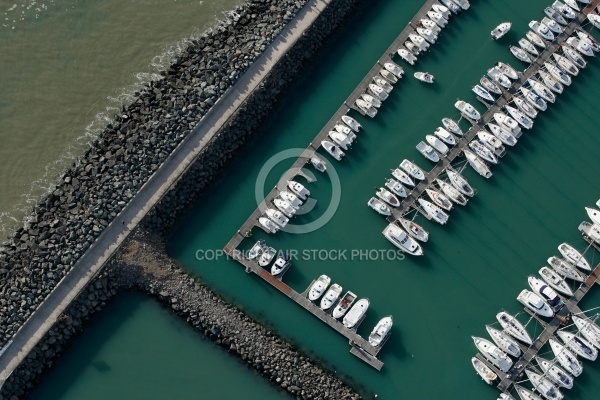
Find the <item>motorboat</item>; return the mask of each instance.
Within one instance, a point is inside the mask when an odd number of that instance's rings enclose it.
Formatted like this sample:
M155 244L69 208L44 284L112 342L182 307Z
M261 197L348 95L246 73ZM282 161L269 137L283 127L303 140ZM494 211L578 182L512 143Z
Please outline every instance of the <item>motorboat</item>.
M517 300L526 307L535 313L544 317L550 317L554 316L554 312L550 306L538 295L527 289L523 289L519 295L517 296Z
M260 225L269 233L275 233L280 229L278 225L276 225L273 221L266 217L260 217L259 220Z
M546 25L537 21L533 20L529 22L529 28L534 32L543 38L549 41L553 41L555 37L554 35Z
M514 384L514 387L521 400L542 400L542 398L538 396L533 392L517 384Z
M518 74L517 70L508 64L506 63L500 62L496 62L495 66L499 71L510 79L514 80L518 79Z
M556 332L566 346L575 353L580 356L591 361L595 361L598 354L598 350L589 342L573 333L564 330L560 330Z
M249 260L259 259L258 258L264 251L266 247L266 243L262 240L258 240L247 253L245 257Z
M447 130L453 134L460 136L464 135L463 131L461 130L457 122L449 118L442 118L442 123Z
M435 152L432 146L429 145L422 141L420 141L416 146L416 148L424 157L433 162L436 163L440 160L438 153Z
M547 378L527 368L525 372L530 381L536 390L545 398L549 400L561 400L565 397L554 384L554 383Z
M451 13L449 9L445 6L437 3L434 3L432 6L432 10L440 14L447 20L448 20L451 15Z
M512 86L510 79L503 74L496 68L494 67L487 70L487 75L495 82L508 89Z
M399 199L392 193L386 189L381 187L377 189L376 196L380 199L387 203L389 205L395 207L399 207L400 203Z
M373 79L374 83L383 88L386 92L390 93L393 89L393 86L386 80L382 78L378 77L374 77Z
M313 282L309 288L308 292L308 296L309 300L314 301L319 299L325 292L327 288L331 282L331 278L323 274L318 279Z
M476 357L471 357L471 361L474 368L478 374L486 383L491 385L498 377L487 365Z
M358 133L362 129L362 125L359 123L353 118L347 115L343 115L341 118L343 122L344 123L353 130L353 131Z
M419 180L424 180L425 178L425 172L414 163L406 159L405 159L400 163L399 167L412 177Z
M600 328L593 321L583 316L572 315L572 319L580 333L592 344L596 347L600 349Z
M564 18L558 11L551 7L547 7L544 9L544 13L550 18L562 25L565 26L568 24L566 20Z
M494 344L486 339L478 337L472 336L475 345L481 354L489 361L499 369L504 372L506 372L512 367L513 363L506 353L501 350Z
M382 232L385 237L400 250L411 255L420 256L424 254L421 247L408 233L398 226L394 224L389 224Z
M453 0L462 10L466 10L469 9L470 5L469 1L467 0Z
M501 310L496 316L497 320L503 328L505 332L512 336L514 338L528 345L532 345L533 341L523 325L513 316L506 312Z
M515 96L513 99L515 104L519 110L531 118L536 118L538 113L534 107L529 102L529 101L524 98L518 97L520 96Z
M517 139L509 132L496 124L492 123L488 123L487 126L491 133L497 138L505 145L513 146L517 143Z
M560 297L545 281L534 275L530 275L528 278L528 283L532 290L546 302L550 306L555 313L565 305Z
M568 38L566 44L563 43L562 47L563 51L568 58L572 61L576 63L580 68L585 68L586 63L582 55L589 57L596 56L592 47L592 43L586 38L582 39L577 38L573 36Z
M259 266L263 267L267 267L271 262L277 253L277 251L272 247L266 246L266 244L261 255L259 256L258 261Z
M343 319L343 325L348 328L351 329L357 326L364 318L369 307L370 303L369 299L364 298L355 302L355 303L349 310L346 314Z
M441 14L435 11L430 10L427 13L428 18L435 22L438 26L442 28L446 26L448 22L448 20Z
M493 118L498 124L501 128L506 130L512 134L515 138L519 138L522 133L521 129L518 123L512 118L502 112L497 112L493 114Z
M600 29L600 15L592 13L587 14L587 16L590 23L595 27L599 29Z
M546 47L545 43L542 38L532 31L528 31L527 33L526 31L526 38L532 43L536 46L542 49L545 49Z
M510 115L513 119L517 121L523 128L530 129L533 127L533 120L526 115L518 109L508 105L505 105L504 108Z
M593 223L599 225L600 227L600 211L590 207L585 207L585 209L589 217Z
M487 165L474 153L466 149L463 152L468 162L475 171L482 176L489 179L492 175L492 173Z
M338 132L342 133L346 135L353 140L357 137L356 136L352 130L352 129L347 126L344 124L337 124L334 126L334 130Z
M377 212L382 215L387 216L391 215L391 212L389 208L384 202L379 199L375 197L371 197L367 204L370 207Z
M369 83L368 88L369 92L383 101L387 99L389 95L383 88L373 83Z
M449 149L447 145L443 142L436 136L432 135L426 135L426 140L429 145L438 152L444 155L448 153Z
M531 56L535 57L539 56L539 52L536 48L529 40L525 38L521 38L518 42L519 46L524 50L528 52Z
M342 288L338 283L334 283L325 293L321 299L320 304L320 308L325 311L329 310L338 300L342 292Z
M373 346L377 347L383 345L388 337L391 333L393 322L392 316L386 316L379 321L376 325L371 333L368 338L369 343Z
M502 93L502 89L488 77L484 75L480 80L480 84L487 90L491 93L498 94L496 95L501 95Z
M384 63L384 68L393 74L398 78L402 78L404 71L400 66L390 61Z
M547 72L539 68L538 73L542 80L544 85L553 92L559 94L563 92L564 88L563 86L554 76Z
M431 30L427 28L423 27L417 27L416 30L418 34L431 44L434 44L437 40L437 35Z
M552 255L547 261L550 266L558 273L564 277L577 281L581 282L585 281L585 277L578 271L568 263Z
M415 187L415 183L411 177L406 173L402 170L398 168L392 170L392 176L402 184L407 187L411 189Z
M576 11L581 11L581 8L580 8L575 0L563 0L564 3L571 8Z
M494 328L490 325L486 325L486 329L492 339L498 347L508 354L514 357L520 357L521 353L521 350L518 344L514 339L504 332Z
M566 86L570 85L572 81L570 76L555 64L547 61L544 65L549 73L554 77L562 84Z
M583 370L583 365L570 350L553 338L549 338L549 342L552 350L556 358L562 367L569 373L575 377L579 376Z
M465 196L460 192L452 185L440 179L436 179L436 182L440 188L443 194L449 198L454 202L463 206L467 204L467 200Z
M532 90L546 101L553 103L555 102L556 97L548 87L533 78L529 78L528 82Z
M361 98L358 98L355 102L356 107L357 107L368 116L372 118L374 118L375 117L377 113L377 109L371 106L371 105Z
M446 224L449 218L448 214L444 212L441 208L434 204L422 198L419 198L418 201L419 204L422 208L424 212L436 222L442 225Z
M461 10L457 3L452 0L440 0L441 3L445 6L454 14L458 14Z
M266 208L268 209L264 212L268 217L270 219L281 228L285 227L289 221L289 217L288 219L281 211L270 208Z
M495 28L490 33L493 39L496 40L502 37L511 29L512 23L510 22L504 22L500 24Z
M389 83L394 84L398 82L398 78L393 74L387 70L383 68L379 70L379 75L389 82ZM404 49L402 50L408 53L407 50ZM412 54L410 55L414 57Z
M430 199L438 206L443 209L447 211L451 210L453 206L452 202L443 194L433 189L426 188L425 190Z
M398 221L402 227L410 236L419 241L423 242L427 242L429 234L425 229L413 221L402 218L400 218L396 221Z
M497 164L498 160L494 153L482 142L478 140L474 140L469 143L469 148L476 154L484 160L489 162L493 164Z
M453 146L456 144L456 138L449 132L445 128L439 127L437 127L434 132L434 135L438 138L444 143L448 145Z
M376 108L380 108L382 104L381 100L378 98L371 95L367 93L363 93L359 96L365 101L366 101L369 106Z
M414 75L415 78L423 82L428 83L434 83L434 77L433 75L426 72L415 72Z
M547 26L552 32L556 34L561 34L562 30L561 26L555 20L548 17L544 17L541 21L541 23Z
M536 108L541 111L545 111L547 108L547 104L545 100L540 96L531 90L522 86L521 85L520 90L526 100Z
M332 316L337 319L343 317L355 301L357 297L353 292L347 291L337 304L332 312Z
M409 52L416 56L417 56L421 53L421 49L417 46L411 41L410 40L406 40L404 43L404 45Z
M584 270L591 271L591 266L582 254L573 247L567 243L563 243L558 246L558 250L565 259L573 265Z
M576 29L576 33L581 42L582 41L586 41L595 54L596 53L600 52L600 43L597 42L594 37L589 34L588 32L578 29ZM577 49L580 51L582 50ZM568 43L568 38L567 41Z
M468 182L462 175L455 171L447 169L446 172L451 184L460 192L464 195L471 197L475 196L475 191Z
M325 140L321 141L321 145L327 152L328 153L337 160L341 161L345 154L338 146L329 141Z
M417 57L405 48L399 48L397 51L398 55L404 60L411 65L415 64L417 60Z
M282 277L289 268L291 265L291 263L287 254L283 254L282 256L277 257L277 258L271 267L271 275L275 276L276 277Z
M424 38L416 33L413 33L409 34L409 40L413 43L422 51L426 51L429 49L430 45Z
M556 62L557 65L564 71L572 76L577 76L579 72L579 68L572 62L567 58L556 53L553 53L552 56Z
M392 192L398 196L405 198L407 197L407 193L406 190L402 184L394 179L390 178L386 180L385 186Z
M546 376L552 381L562 387L570 390L573 386L573 377L560 367L557 365L557 362L551 361L548 360L539 356L535 357L537 363Z
M276 198L273 201L273 203L276 207L278 209L287 217L290 218L294 216L297 210L297 209L292 206L288 201L282 199Z
M473 121L478 121L481 117L480 113L470 104L464 101L460 100L456 101L454 106L460 111L462 116Z
M326 170L326 165L325 161L321 159L317 156L313 154L310 158L310 162L313 167L320 172L325 172Z
M495 101L495 99L486 89L479 85L475 85L472 89L472 90L476 95L487 103L492 105Z
M526 51L519 47L510 45L509 48L510 52L518 59L526 63L531 64L532 60L528 53Z
M576 18L576 14L573 9L572 9L558 0L555 0L551 7L557 11L559 15L566 19L572 19Z
M303 185L298 182L292 180L287 182L287 186L291 191L293 193L299 198L303 201L305 201L310 195L310 191L306 189Z
M419 20L419 24L423 27L429 29L437 35L441 32L441 28L434 22L431 20L427 18L423 18Z
M294 194L290 192L286 191L281 191L278 195L282 198L280 199L287 201L293 208L298 209L302 206L303 202Z
M544 265L539 271L539 276L550 286L556 290L567 296L572 296L573 292L565 281L560 274L559 274L552 269Z
M589 238L593 241L598 244L600 244L600 228L598 225L584 221L578 226L578 230L584 235Z
M505 147L503 145L502 141L495 136L491 134L484 130L480 130L477 134L479 140L487 147L498 157L503 157L506 153Z

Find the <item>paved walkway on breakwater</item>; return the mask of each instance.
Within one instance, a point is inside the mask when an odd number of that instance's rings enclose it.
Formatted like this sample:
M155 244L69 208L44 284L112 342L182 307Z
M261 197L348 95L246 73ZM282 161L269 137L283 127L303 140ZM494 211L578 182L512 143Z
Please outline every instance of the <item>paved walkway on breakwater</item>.
M0 387L50 329L61 314L101 269L148 213L177 182L194 163L198 156L221 128L237 111L264 80L273 68L287 53L315 21L322 11L330 4L331 0L310 0L285 27L282 31L240 78L237 83L224 94L207 113L193 131L174 151L142 187L126 207L102 233L91 247L77 262L72 269L61 281L15 335L0 355Z

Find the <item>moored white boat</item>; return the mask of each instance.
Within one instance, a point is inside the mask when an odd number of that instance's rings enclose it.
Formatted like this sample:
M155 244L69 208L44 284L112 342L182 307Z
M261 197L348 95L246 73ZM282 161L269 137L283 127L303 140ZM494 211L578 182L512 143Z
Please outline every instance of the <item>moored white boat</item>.
M451 210L453 206L452 202L444 195L441 193L433 189L426 188L426 193L433 202L438 206L447 211Z
M577 64L580 68L584 68L586 63L582 55L589 57L596 56L592 47L592 43L586 38L581 39L577 37L573 36L568 38L566 44L563 42L562 47L564 53L569 59ZM580 63L582 59L584 62Z
M559 330L557 333L566 346L575 353L580 356L591 361L596 361L598 354L598 350L589 342L583 338L571 332L568 332L564 330Z
M368 88L369 92L378 98L383 101L387 99L389 96L388 92L387 92L381 87L373 83L369 83Z
M343 319L343 325L350 329L355 327L363 320L366 313L368 309L370 304L369 299L364 298L357 301L349 310L346 314Z
M573 0L563 0L566 5L568 6L572 9L576 11L581 11L581 8L578 6L577 1Z
M555 20L548 17L542 17L544 18L541 20L541 24L542 23L548 27L552 32L556 34L560 34L562 31L562 29L559 24Z
M549 41L553 41L555 37L554 35L546 25L535 20L531 20L529 24L529 28L534 32L539 35L543 38Z
M425 51L429 49L430 45L424 38L416 33L413 33L409 34L409 40L418 47L421 51Z
M472 90L477 96L483 100L488 104L493 104L495 101L495 99L486 89L479 85L475 85L472 89Z
M420 141L416 146L416 148L424 157L433 162L436 163L440 160L439 155L439 154L435 152L433 148L429 145L422 141Z
M502 62L498 62L494 65L499 71L505 75L510 79L514 80L518 79L518 74L517 70L510 65L506 63Z
M428 19L429 18L430 19L442 28L446 26L448 22L448 20L441 14L435 11L431 10L427 12Z
M385 237L400 250L408 254L419 256L423 255L422 249L420 245L400 227L394 224L389 224L382 232Z
M387 216L391 215L391 212L389 208L384 202L379 199L375 197L371 197L367 204L368 206L377 212L382 215Z
M492 123L488 123L487 126L491 133L501 141L505 145L513 146L517 143L517 139L509 132L496 124Z
M498 377L487 365L476 357L472 357L471 361L474 368L480 377L487 383L491 385Z
M277 251L272 247L267 246L265 245L264 249L261 255L259 256L258 261L259 266L263 267L267 267L271 262L277 253Z
M427 18L423 18L419 20L419 24L423 27L429 29L435 33L437 36L441 32L441 28L434 22L431 20Z
M430 29L423 27L417 27L416 30L418 34L431 44L434 44L437 40L437 35Z
M530 56L526 51L519 47L510 45L509 48L510 52L519 60L526 63L531 64L532 60Z
M384 63L384 68L393 74L398 78L402 78L404 71L401 66L398 65L390 61Z
M518 109L508 105L505 105L504 108L514 120L516 120L523 128L530 129L533 127L533 120L526 115Z
M347 115L343 115L341 118L344 123L351 128L354 132L358 132L362 129L362 125L359 123L353 118Z
M597 225L586 221L582 221L578 227L578 230L584 235L595 242L596 244L600 244L600 226Z
M573 377L564 370L559 366L557 361L550 361L546 359L539 356L535 357L537 363L546 376L552 381L562 387L570 390L573 386Z
M319 299L325 292L331 281L330 277L326 275L321 275L318 279L313 282L308 291L308 298L312 301Z
M377 189L376 196L383 201L389 205L393 207L397 207L401 204L400 203L399 199L392 193L386 189L381 187Z
M399 168L395 168L397 169L392 170L392 176L405 186L409 188L413 188L415 187L415 183L411 177L405 172L401 169Z
M528 283L531 288L536 294L542 298L542 300L548 304L555 313L565 305L560 297L545 281L534 275L530 275L528 278Z
M289 221L289 220L281 211L270 208L266 208L268 209L264 212L268 217L270 219L281 228L285 227Z
M249 260L259 259L257 258L263 253L267 246L263 240L258 240L247 253L245 257Z
M539 52L536 48L529 40L525 38L521 38L518 42L519 46L524 50L528 52L531 56L535 57L539 56Z
M443 155L447 154L449 150L448 146L440 140L437 136L431 135L426 135L426 140L429 145L438 152Z
M326 140L321 141L321 145L327 152L328 153L337 160L340 161L345 155L345 154L338 146L331 142Z
M510 29L513 23L509 22L503 22L493 29L490 33L493 39L496 40L504 36Z
M288 201L278 198L273 199L273 203L276 207L278 209L287 217L290 218L294 216L297 210L294 206L292 206Z
M303 186L305 185L300 184L300 183L293 180L291 180L287 182L287 186L291 191L293 193L299 198L303 201L305 201L310 195L310 191Z
M591 272L591 266L582 254L573 247L567 243L563 243L558 246L558 250L565 259L566 260L577 267Z
M544 266L538 271L541 278L550 286L556 290L567 296L572 296L573 292L565 281L562 276L552 269L547 266Z
M480 130L477 134L478 137L481 142L492 151L495 155L499 157L503 157L506 153L505 147L500 139L484 130Z
M477 121L481 118L481 114L470 104L462 100L456 100L454 107L460 111L462 116L472 121Z
M507 89L511 87L512 85L511 80L500 71L496 68L494 67L487 70L487 74L492 80L493 81Z
M398 55L408 63L413 66L417 61L417 57L405 48L399 48L397 51Z
M382 104L381 100L378 98L371 95L367 93L361 93L360 98L364 100L369 106L376 108L380 108Z
M549 343L554 354L556 358L562 367L569 373L575 377L579 376L583 370L583 365L570 350L553 338L549 338Z
M421 49L417 46L411 41L410 40L406 40L404 43L404 45L409 52L416 56L417 56L421 53Z
M513 99L515 104L520 111L524 113L530 118L536 118L538 113L537 112L535 108L529 102L529 101L524 98L518 97L520 96L515 96Z
M560 54L554 53L552 55L557 65L564 71L572 76L577 76L579 72L579 68L570 60Z
M552 255L547 261L550 266L557 272L564 277L577 281L582 282L585 280L585 277L578 271L568 263Z
M501 350L494 344L486 339L478 337L472 336L475 345L479 351L488 361L494 365L503 372L507 372L511 368L513 363L506 353Z
M522 354L519 346L517 342L510 336L504 332L494 328L490 325L486 325L486 329L492 339L498 347L508 354L514 357L518 357Z
M361 98L358 98L355 102L356 107L357 107L368 116L372 118L374 118L375 117L377 113L377 109L371 106L371 105Z
M291 265L291 263L287 254L283 254L277 258L271 267L271 275L275 276L276 277L282 277L289 268Z
M549 400L562 400L564 396L554 384L551 380L527 368L525 371L527 376L534 387L543 397Z
M544 112L547 108L547 104L543 98L531 90L522 86L521 85L520 90L521 92L527 101L539 110Z
M496 317L498 321L505 331L505 332L509 334L514 338L530 346L533 342L529 334L524 327L515 317L504 311L497 313Z
M436 179L436 182L440 188L443 194L450 198L454 202L463 206L467 204L467 198L451 184L448 183L440 179Z
M446 169L447 174L451 184L458 190L463 194L467 196L472 197L475 195L475 191L465 178L457 172L452 170Z
M504 129L510 133L516 138L520 137L522 133L521 129L518 123L512 118L502 112L497 112L493 114L493 119L499 124L500 128Z
M600 15L592 13L587 14L587 16L590 23L595 27L599 29L600 29Z
M590 207L585 207L585 209L589 217L593 223L600 226L600 211Z
M566 86L568 86L571 84L572 80L570 76L560 68L552 62L546 61L544 65L548 72L554 77L562 84Z
M401 168L408 174L412 177L419 180L424 180L425 178L425 174L423 170L414 163L406 159L405 159L400 163L399 167Z
M540 48L545 49L546 47L545 43L542 38L532 31L528 31L527 33L526 31L526 38L535 45Z
M407 193L406 190L402 184L394 179L390 178L389 177L386 181L385 186L392 192L398 196L399 196L403 198L407 197Z
M321 159L315 154L313 154L310 158L310 162L317 171L324 172L326 171L326 165L325 161Z
M547 7L544 9L544 13L550 18L551 18L557 22L562 25L567 25L567 21L564 18L558 11L551 7Z
M581 334L593 345L598 349L600 349L600 327L591 320L583 316L573 315L572 319Z
M488 77L484 75L480 80L481 85L487 90L491 93L497 94L498 95L502 94L502 89Z
M535 78L530 78L528 81L533 91L545 100L549 102L554 103L556 98L555 96L550 89L540 82L534 79Z
M328 137L340 147L344 150L348 150L351 148L352 142L352 141L349 136L339 132L335 131L329 131L328 133Z
M487 165L475 154L469 150L465 149L463 152L468 162L475 171L482 176L489 179L492 175L492 173Z
M400 218L396 221L398 221L404 230L412 237L419 241L423 242L427 242L429 234L425 229L413 221L402 218Z
M434 204L422 198L418 198L418 202L424 212L436 222L442 225L446 224L449 218L448 214L444 212L441 208Z
M373 82L377 85L383 88L386 92L391 93L392 89L393 91L393 86L386 80L380 77L377 77L377 76L373 78Z
M451 13L449 9L443 5L436 3L435 2L432 6L432 10L440 14L441 14L447 21L451 15Z
M546 71L539 69L538 74L541 78L543 82L543 84L547 86L552 92L557 93L559 94L563 92L564 88L562 84L552 75Z
M342 292L342 288L338 283L334 283L325 293L320 302L320 308L325 311L331 308L338 300Z
M516 389L517 393L521 399L522 400L542 400L541 398L531 391L515 383L514 388Z
M260 217L259 220L260 225L269 233L275 233L280 229L278 225L273 222L273 221L266 217Z
M433 83L434 81L434 77L433 75L426 72L415 72L414 75L415 78L423 82L428 83Z
M332 312L332 316L337 319L343 317L355 301L357 297L353 292L347 291L342 297L335 307Z
M389 82L389 83L394 84L398 82L398 78L393 74L387 70L383 68L379 70L379 75ZM403 49L403 51L407 51L408 50Z
M388 316L381 319L376 325L371 333L368 338L369 343L373 346L380 346L384 343L387 338L391 333L393 322L392 316Z
M476 155L480 157L484 160L493 164L497 164L498 162L496 155L482 142L479 140L474 140L469 143L469 147ZM465 155L469 158L466 152ZM465 149L467 152L469 150Z
M441 127L437 127L434 132L434 135L438 138L443 142L448 145L454 146L456 143L456 138L449 132L445 129Z
M463 136L464 134L457 122L449 118L442 118L442 123L447 130L453 134L460 136Z
M580 40L581 41L586 40L589 45L593 51L595 53L600 52L600 43L597 42L593 36L592 36L587 32L580 29L576 29L576 33Z

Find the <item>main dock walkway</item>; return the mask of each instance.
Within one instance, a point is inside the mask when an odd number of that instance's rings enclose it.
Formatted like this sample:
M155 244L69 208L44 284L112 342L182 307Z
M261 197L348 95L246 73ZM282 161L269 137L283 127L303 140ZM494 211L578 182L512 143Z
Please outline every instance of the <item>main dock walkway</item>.
M0 387L53 325L60 315L100 270L147 214L177 182L180 178L193 164L199 155L220 129L236 112L264 80L272 69L287 53L332 0L310 0L304 6L234 85L219 99L189 136L183 141L137 193L125 208L103 232L88 251L84 254L15 335L0 355Z

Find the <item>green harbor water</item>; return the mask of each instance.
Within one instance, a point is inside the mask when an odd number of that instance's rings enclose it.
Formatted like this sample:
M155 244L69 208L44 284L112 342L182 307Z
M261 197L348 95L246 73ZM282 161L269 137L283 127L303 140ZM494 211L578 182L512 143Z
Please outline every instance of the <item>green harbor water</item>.
M476 351L470 335L486 337L485 324L495 323L495 315L501 308L516 314L523 309L514 298L527 285L526 276L536 272L565 240L581 250L587 248L576 227L586 216L583 208L600 198L599 117L595 103L600 71L595 59L537 120L493 170L494 176L486 181L468 168L463 173L479 191L466 207L458 207L443 228L418 216L417 220L431 233L424 257L390 260L352 257L352 251L390 250L394 247L380 234L387 223L365 204L403 158L413 159L424 168L432 166L413 147L440 124L443 117L459 118L453 104L459 97L484 110L469 90L493 63L502 59L521 69L525 66L511 56L507 48L525 34L529 20L542 18L547 1L473 1L471 9L452 19L437 43L413 68L398 60L407 71L374 120L356 116L365 128L344 162L330 161L341 181L341 202L333 218L323 228L305 235L286 234L267 235L255 229L253 237L242 244L247 249L259 238L280 250L298 250L299 254L284 281L301 293L318 275L326 274L345 288L371 300L371 308L358 331L365 338L378 320L385 315L394 315L393 334L379 355L385 365L379 373L353 356L345 339L255 276L246 274L240 264L227 259L197 260L196 255L208 255L224 246L255 208L255 182L263 165L274 155L289 148L304 148L313 138L419 8L422 2L381 0L357 13L335 37L331 44L306 65L306 73L297 80L257 137L223 174L218 184L183 216L169 243L169 253L216 291L363 390L384 399L494 399L499 392L481 381L469 363ZM164 392L148 390L139 396L131 380L149 378L145 373L133 374L125 365L142 365L175 391L170 398L197 397L198 390L180 375L195 376L200 387L213 378L199 374L206 367L188 354L204 354L203 363L228 364L227 355L202 342L191 330L168 318L160 308L138 298L121 297L120 304L107 310L69 351L55 372L45 378L36 394L57 393L51 398L67 398L93 392L100 398L165 398ZM264 381L233 362L226 372L231 380L243 382L232 387L233 394L214 392L213 398L274 398L279 392L263 393ZM600 366L586 361L583 373L571 391L563 391L568 399L592 399L600 389ZM328 176L314 172L318 180L308 186L316 203L312 212L297 218L301 223L314 220L324 213L333 192ZM512 32L496 43L489 38L489 31L506 19L513 22ZM345 261L305 256L307 251L346 251ZM271 188L291 163L291 158L273 168L264 187ZM159 347L169 341L189 350L181 353L162 348L157 355L131 349ZM429 87L411 77L417 70L433 73L437 82ZM595 287L581 305L583 309L600 306L600 291ZM600 254L590 251L585 254L591 263L600 263ZM109 360L110 374L103 371L94 360ZM540 333L540 325L529 324L531 333ZM520 321L527 322L526 314L519 315Z

